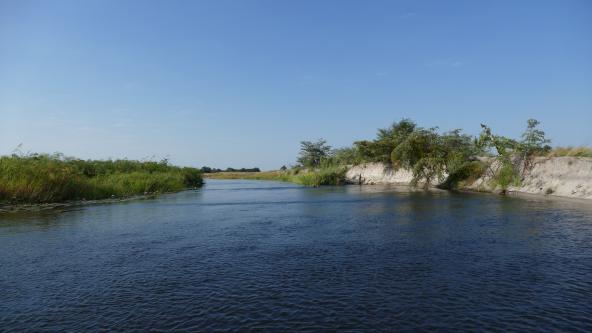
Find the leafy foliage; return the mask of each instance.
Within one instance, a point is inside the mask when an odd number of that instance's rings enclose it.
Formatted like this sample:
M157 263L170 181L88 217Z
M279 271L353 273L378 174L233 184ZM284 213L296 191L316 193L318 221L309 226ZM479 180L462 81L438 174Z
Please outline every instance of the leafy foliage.
M486 170L485 163L478 159L488 154L496 160L499 167L495 180L505 189L512 184L518 184L520 180L519 170L527 170L533 156L549 153L548 141L544 132L538 129L539 121L532 119L528 120L528 126L520 141L494 134L488 126L481 124L482 132L476 139L458 129L443 133L438 132L438 128L422 128L409 119L403 119L387 128L379 129L375 139L354 142L353 146L334 150L331 154L324 154L314 163L302 164L311 168L353 165L370 162L378 162L389 164L394 168L406 168L413 172L413 185L421 183L427 186L436 182L447 188L457 188L459 183L479 177ZM303 152L313 151L311 142L303 142ZM585 150L579 150L577 154L586 154ZM327 143L323 139L322 146Z
M534 119L527 120L527 127L525 131L522 135L522 140L518 141L494 134L488 126L481 124L483 130L475 144L484 149L495 149L497 154L493 156L500 166L495 178L495 180L501 187L504 191L511 185L519 185L521 181L521 176L531 168L533 156L548 153L552 148L547 144L551 141L545 137L545 132L537 128L540 122Z
M417 128L412 132L392 152L391 157L394 167L404 167L413 170L413 179L412 184L416 184L421 181L427 186L435 180L442 182L445 175L453 175L455 180L466 171L467 165L476 155L478 151L474 145L472 138L468 135L462 134L460 130L456 130L442 134L437 133L437 128L423 129L425 128ZM453 182L448 185L453 186Z
M364 162L364 160L360 154L358 149L354 147L343 147L345 148L340 148L333 150L331 155L329 159L332 164L341 165L354 165L359 164Z
M548 153L552 148L548 145L551 141L545 137L545 132L537 128L540 123L537 119L529 119L527 122L527 127L526 131L522 135L522 140L520 143L519 149L522 155L522 158L525 159L534 155L539 155Z
M300 152L298 159L298 163L306 167L312 168L319 167L322 161L326 159L330 156L331 148L324 139L319 139L315 142L307 141L301 141L300 144L301 145Z
M391 155L394 149L400 144L405 141L408 136L412 134L416 130L417 126L414 122L408 119L402 119L401 121L393 123L390 127L378 130L377 137L374 141L358 141L353 143L358 152L359 159L368 162L380 162L388 164L391 162Z

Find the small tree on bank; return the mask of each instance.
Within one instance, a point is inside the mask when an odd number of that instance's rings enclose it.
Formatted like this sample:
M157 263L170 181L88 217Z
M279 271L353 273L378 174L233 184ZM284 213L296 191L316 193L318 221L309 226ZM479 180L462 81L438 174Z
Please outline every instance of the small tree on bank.
M480 136L476 141L476 144L484 149L490 149L494 148L497 154L495 157L501 168L497 171L496 180L501 187L505 191L510 184L519 185L522 177L532 166L533 157L537 155L549 152L551 148L548 144L551 141L545 137L545 132L537 128L540 123L537 119L529 119L527 122L527 129L522 135L522 140L518 141L502 136L494 135L488 126L481 124L483 130Z
M299 156L297 161L301 164L306 167L315 168L320 166L322 161L328 158L332 149L331 146L327 145L327 141L323 139L319 139L315 142L307 141L301 141L300 144L301 146Z
M545 132L537 128L540 123L537 119L529 119L527 122L527 127L526 131L522 135L522 140L519 149L521 153L524 162L533 156L548 153L552 148L548 145L551 141L545 137Z

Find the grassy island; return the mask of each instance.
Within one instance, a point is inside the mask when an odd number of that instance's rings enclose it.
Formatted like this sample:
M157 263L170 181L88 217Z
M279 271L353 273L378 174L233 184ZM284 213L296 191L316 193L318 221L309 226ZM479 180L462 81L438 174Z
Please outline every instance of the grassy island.
M199 187L203 183L201 170L194 168L172 166L165 158L161 161L109 160L84 160L66 157L61 154L36 154L20 155L0 156L0 203L16 204L25 203L51 203L78 200L93 200L111 198L120 198L139 195L179 191L184 189Z

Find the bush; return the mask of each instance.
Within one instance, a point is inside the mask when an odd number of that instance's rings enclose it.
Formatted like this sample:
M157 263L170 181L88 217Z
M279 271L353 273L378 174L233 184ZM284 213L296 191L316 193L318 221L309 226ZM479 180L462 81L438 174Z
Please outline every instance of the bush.
M502 166L495 176L494 181L505 191L509 185L519 186L521 182L521 177L532 168L532 158L537 155L548 153L552 149L547 144L551 142L545 136L545 132L537 128L540 122L534 119L527 120L527 128L522 135L522 140L518 141L494 134L488 126L481 124L483 130L478 140L476 140L477 145L486 149L491 149L495 148L497 155L494 155L495 160Z
M344 184L345 180L346 167L342 166L332 166L306 172L303 172L293 176L293 181L300 184L308 186L335 185L339 185Z
M391 163L392 152L413 133L417 130L417 125L412 121L408 119L402 119L401 121L393 123L390 127L378 130L377 136L376 140L368 141L367 140L354 142L354 147L357 151L356 153L360 160L364 162L379 162L387 164Z
M203 185L203 180L201 171L197 169L185 167L185 168L180 169L183 174L184 179L183 180L183 184L187 187L198 187L202 185Z
M460 129L439 135L436 128L425 129L421 128L417 128L414 132L408 135L392 152L391 157L393 166L398 167L403 167L413 170L413 176L412 184L415 185L422 181L427 187L434 180L442 181L445 174L453 175L454 179L445 182L448 186L452 186L461 180L461 175L471 176L467 172L473 169L468 166L479 151L475 146L471 137L461 133Z
M514 166L510 163L503 163L496 176L494 182L501 187L503 191L506 191L510 185L516 186L520 186L520 177L516 172Z
M465 184L471 184L484 174L486 167L485 163L478 161L467 161L467 162L456 168L449 174L446 180L442 185L443 188L450 189L457 189L460 185Z
M364 160L360 154L359 155L359 150L354 147L347 147L343 148L339 148L334 150L330 159L332 164L341 165L355 165L360 164L364 162Z

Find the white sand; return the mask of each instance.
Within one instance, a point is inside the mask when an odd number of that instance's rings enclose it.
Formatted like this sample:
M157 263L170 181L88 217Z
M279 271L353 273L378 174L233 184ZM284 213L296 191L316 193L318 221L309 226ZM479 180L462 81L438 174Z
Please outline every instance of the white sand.
M554 157L550 158L536 158L531 169L525 172L520 187L509 187L509 191L514 192L586 199L592 199L592 158L564 157ZM411 170L400 169L395 171L380 163L369 163L351 167L346 174L346 180L350 183L359 184L410 184L412 177ZM495 165L491 165L489 172L465 188L469 190L496 191L490 182L492 173L495 169Z

